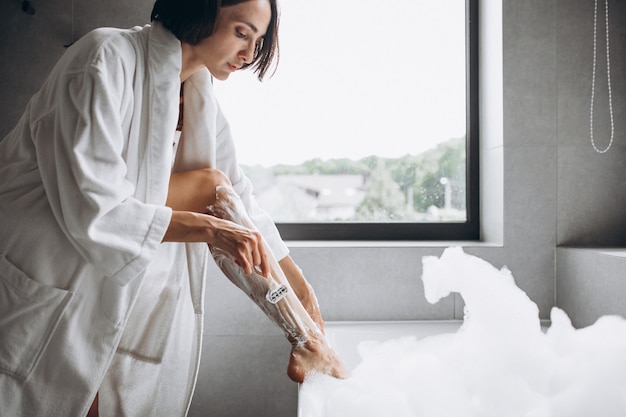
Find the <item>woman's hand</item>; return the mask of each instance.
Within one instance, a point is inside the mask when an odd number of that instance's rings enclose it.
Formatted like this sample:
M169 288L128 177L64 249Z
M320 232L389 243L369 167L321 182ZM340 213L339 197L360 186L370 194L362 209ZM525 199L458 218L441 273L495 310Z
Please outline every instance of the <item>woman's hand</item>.
M237 265L241 267L247 275L251 274L257 266L264 277L269 277L270 267L267 255L265 251L261 234L257 231L249 229L227 220L220 219L210 215L186 211L173 211L168 229L163 239L164 242L205 242L211 246L222 250L231 256Z
M248 275L252 273L257 266L264 277L269 277L270 271L269 263L260 233L228 221L206 214L206 208L216 201L216 189L220 186L229 186L230 182L224 173L219 170L206 168L171 174L166 205L173 210L169 226L163 239L164 242L204 242L229 254L233 259L244 271Z
M270 268L268 258L263 243L261 234L257 231L249 229L227 220L215 218L220 226L215 229L213 242L207 242L210 246L221 249L230 255L234 259L235 263L243 269L246 275L252 274L254 268L258 266L263 276L267 278L270 273Z

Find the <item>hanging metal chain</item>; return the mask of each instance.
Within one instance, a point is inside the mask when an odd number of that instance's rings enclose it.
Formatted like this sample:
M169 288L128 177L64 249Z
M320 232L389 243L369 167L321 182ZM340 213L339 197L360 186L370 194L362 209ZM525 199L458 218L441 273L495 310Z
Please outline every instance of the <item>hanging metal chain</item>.
M613 143L614 137L614 124L612 100L612 93L610 71L609 36L609 13L608 0L605 0L605 26L607 73L609 110L611 131L609 144L604 150L600 150L595 144L593 128L594 112L595 87L596 71L597 39L597 22L598 0L595 0L594 11L594 22L593 45L593 60L592 81L590 113L590 135L591 143L596 152L601 153L605 153L609 150Z

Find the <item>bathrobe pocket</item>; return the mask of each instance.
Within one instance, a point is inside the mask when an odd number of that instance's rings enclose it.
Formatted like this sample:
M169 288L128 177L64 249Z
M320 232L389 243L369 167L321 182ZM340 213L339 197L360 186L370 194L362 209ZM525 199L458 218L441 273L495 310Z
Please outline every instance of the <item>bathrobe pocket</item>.
M0 254L0 371L10 374L25 380L38 362L58 324L62 315L72 296L70 292L45 285L28 278L25 274L6 259L4 255Z
M184 245L180 243L164 243L158 248L155 258L147 267L140 292L132 308L118 347L118 352L130 355L136 359L156 363L161 363L169 342L171 329L175 322L174 318L180 301L182 282L186 277L183 268L185 258Z

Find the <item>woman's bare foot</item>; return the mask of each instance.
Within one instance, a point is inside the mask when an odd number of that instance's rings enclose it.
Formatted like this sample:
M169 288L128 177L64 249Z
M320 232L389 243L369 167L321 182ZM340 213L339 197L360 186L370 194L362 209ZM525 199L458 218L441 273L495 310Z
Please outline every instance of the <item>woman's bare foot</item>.
M306 377L316 373L325 374L341 379L345 379L350 376L349 372L341 360L323 337L310 336L305 344L293 346L290 355L287 371L289 378L296 382L302 383Z

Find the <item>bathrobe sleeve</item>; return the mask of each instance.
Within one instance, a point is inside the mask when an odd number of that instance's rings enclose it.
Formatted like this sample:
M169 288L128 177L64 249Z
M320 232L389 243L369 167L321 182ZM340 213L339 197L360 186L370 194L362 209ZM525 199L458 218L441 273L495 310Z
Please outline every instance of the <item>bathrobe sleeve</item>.
M289 250L283 241L275 224L271 218L257 203L253 193L253 185L249 178L244 174L239 165L236 156L236 152L229 125L221 110L218 105L217 134L217 163L230 179L234 189L240 197L246 208L250 218L260 231L267 243L276 259L281 260L289 254Z
M126 178L127 166L123 156L128 138L122 127L125 115L132 113L133 99L128 77L132 72L119 53L105 48L87 64L75 68L70 64L56 75L58 81L48 88L48 94L54 101L40 97L32 112L31 129L37 152L38 164L46 193L56 220L71 243L85 259L104 275L126 284L143 271L152 255L160 243L170 221L171 210L163 205L143 203L134 197L135 185Z

